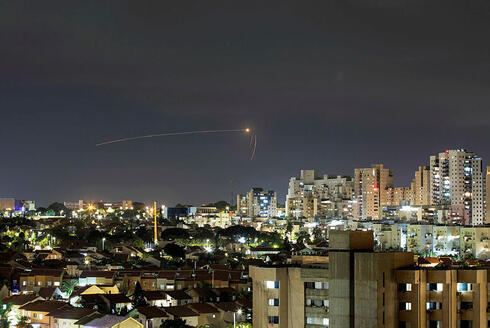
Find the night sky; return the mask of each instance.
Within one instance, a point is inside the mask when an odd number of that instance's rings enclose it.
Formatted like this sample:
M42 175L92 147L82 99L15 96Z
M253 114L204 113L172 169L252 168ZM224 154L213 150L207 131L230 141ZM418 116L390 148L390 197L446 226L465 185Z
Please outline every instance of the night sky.
M248 191L253 185L276 190L283 198L290 176L298 175L300 169L315 168L321 173L353 175L353 169L380 162L395 170L395 184L408 185L418 165L427 165L429 156L448 148L467 148L482 155L486 165L490 156L490 1L365 0L317 1L100 1L0 1L0 196L36 200L41 206L55 201L132 199L142 201L157 200L170 206L178 202L199 204L230 198L232 177L234 193ZM165 132L216 129L237 129L251 126L257 135L258 145L255 159L250 161L249 137L240 133L170 137L117 144L96 148L96 142L123 137Z

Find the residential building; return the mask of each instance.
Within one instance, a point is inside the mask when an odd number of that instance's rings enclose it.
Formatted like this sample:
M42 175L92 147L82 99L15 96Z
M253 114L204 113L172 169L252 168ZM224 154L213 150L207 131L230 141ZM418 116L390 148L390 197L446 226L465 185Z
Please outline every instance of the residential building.
M240 194L237 195L237 213L243 216L254 218L254 217L269 218L275 217L277 214L277 197L276 192L271 190L267 191L262 188L252 188L246 195Z
M412 192L410 188L404 187L390 187L383 191L385 194L383 206L405 206L410 204L412 197Z
M71 210L75 211L84 210L95 208L104 209L115 209L130 210L134 209L132 200L124 200L116 202L106 202L102 201L96 202L92 202L81 200L77 202L64 202L64 206Z
M486 171L486 176L485 183L486 181L485 196L485 222L486 224L490 224L490 166L487 166Z
M350 218L352 215L352 207L353 185L352 178L347 176L334 176L324 175L321 177L317 177L315 170L301 170L300 177L294 177L290 178L286 200L286 216L295 218L304 217L311 219L318 215L330 218Z
M253 327L273 327L278 328L291 327L329 327L328 313L329 309L328 291L329 285L329 274L328 265L324 263L310 263L306 265L298 263L284 266L250 266L250 273L253 283Z
M27 317L33 326L44 328L51 328L51 319L48 314L62 308L72 308L68 303L59 301L51 301L39 300L20 307L19 311L21 315Z
M318 214L318 199L315 197L288 197L286 201L286 216L292 218L299 218L304 217L311 220Z
M60 269L34 269L30 270L27 270L20 275L20 286L21 290L26 291L33 291L37 288L54 286L55 287L60 287L64 274L64 270Z
M329 268L329 281L330 287L329 294L330 310L329 315L330 327L336 328L361 327L366 328L373 327L396 327L398 313L394 301L397 295L397 286L394 275L394 269L412 265L413 261L413 252L373 252L374 243L372 231L330 231Z
M367 168L355 169L354 176L354 219L361 220L359 219L367 220L365 219L379 220L382 216L382 205L388 205L388 193L385 191L390 188L394 188L394 171L383 167L383 164L373 164L371 168Z
M80 308L66 307L62 307L51 312L47 315L50 319L50 328L66 328L77 327L76 322L84 318L91 318L99 314L98 312L92 309Z
M83 327L80 323L80 328L138 328L144 328L143 324L139 322L135 319L131 317L124 316L108 315L104 315L106 316L98 317L83 324ZM84 322L87 320L82 320Z
M168 318L168 316L165 311L163 311L160 307L154 306L149 306L145 307L137 307L137 313L134 318L142 324L144 328L156 328L160 327L163 322Z
M417 171L415 173L414 178L411 183L411 200L410 204L418 206L426 206L431 204L430 199L430 168L427 166L419 166Z
M36 209L34 201L24 200L20 200L12 198L0 198L0 210L5 210L21 212L27 211L34 210Z
M424 327L438 327L442 328L459 327L487 327L488 321L487 307L488 303L488 267L473 267L467 268L449 265L443 266L439 265L435 267L427 267L415 266L404 268L400 268L395 271L395 277L398 288L398 294L396 298L396 302L390 301L398 310L398 327L408 327L413 328Z
M458 149L454 150L449 150L430 157L430 197L431 205L443 205L448 206L451 210L451 215L449 219L454 223L467 224L483 224L484 220L484 195L482 165L482 159L474 153L469 152L464 149Z

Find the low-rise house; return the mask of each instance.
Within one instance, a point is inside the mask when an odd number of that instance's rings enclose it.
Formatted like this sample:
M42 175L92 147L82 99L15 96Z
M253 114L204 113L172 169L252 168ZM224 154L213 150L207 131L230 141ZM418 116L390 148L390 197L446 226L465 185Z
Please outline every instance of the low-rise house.
M84 295L108 294L119 294L119 289L115 286L102 286L90 285L92 286L75 287L69 298L70 304L74 306L81 306L81 296Z
M97 251L97 247L95 245L91 244L88 241L77 239L73 240L67 240L62 242L60 246L61 248L65 248L68 251L80 251L78 252L89 251L95 252Z
M59 287L42 287L36 290L37 294L46 300L59 300L63 299L63 295L64 296Z
M12 307L8 317L11 324L16 324L17 318L21 316L21 312L19 309L26 304L31 303L36 301L40 301L45 300L41 297L33 293L28 294L18 294L3 298L1 302L5 304L7 303L11 303Z
M217 299L218 295L217 295L213 292L211 288L202 288L196 287L186 291L187 294L192 297L192 303L211 302L218 301Z
M76 322L84 318L93 318L94 315L99 313L96 311L91 309L79 308L60 308L49 313L48 316L50 319L50 328L72 328L77 327Z
M140 307L136 309L135 319L143 324L144 328L159 328L163 321L165 321L169 317L167 313L160 308L155 306L149 306L147 307Z
M65 302L55 301L49 301L39 300L20 307L19 311L21 316L26 316L30 321L32 325L42 328L50 328L51 320L49 316L48 317L49 313L62 308L72 308L69 304Z
M104 316L104 314L100 314L99 312L94 312L93 314L82 318L77 321L73 324L73 328L82 328L88 323L98 318L100 318Z
M60 287L63 279L64 270L60 269L33 269L31 270L27 270L20 275L20 286L21 290L26 291L34 291L36 287Z
M192 299L192 297L188 295L185 291L181 290L176 290L178 291L166 291L165 293L167 296L166 302L164 306L170 306L185 305L189 303Z
M256 247L252 247L250 248L251 256L255 258L264 258L271 255L278 254L280 251L280 249L271 247L263 246L260 246Z
M122 271L118 271L118 277L116 280L116 284L120 290L124 291L125 292L133 292L138 282L139 283L141 287L141 272L139 271L134 271L120 270Z
M167 294L161 291L144 291L143 293L146 301L150 306L155 306L159 307L168 306L167 295Z
M35 250L34 252L34 256L36 259L45 261L48 260L61 260L65 257L61 251L54 249L50 250Z
M114 285L115 281L115 272L109 271L92 271L86 270L81 273L79 280L79 286L94 285Z
M198 325L199 317L200 315L189 307L184 305L185 306L180 306L164 307L163 310L169 315L170 319L174 319L179 318L185 321L187 325L189 325L195 327Z
M174 271L162 271L158 273L156 282L157 284L157 289L160 290L166 291L167 290L171 291L175 289L175 280L176 272Z
M115 246L110 252L110 253L115 254L127 254L131 257L139 257L139 258L143 257L144 252L135 247L127 245L117 245L119 246Z
M194 303L188 305L193 311L199 314L198 321L198 326L210 325L214 327L220 327L221 321L220 314L220 310L213 306L207 303ZM224 323L222 326L224 327Z
M126 312L132 309L132 303L130 299L126 296L123 294L105 294L100 296L107 300L109 305L110 311L112 313L121 313L121 312L124 308Z
M226 325L233 323L234 314L236 314L242 307L242 305L237 302L217 302L213 303L210 303L214 306L219 310L220 310L220 314L219 321L224 323L226 327Z
M142 289L146 291L154 291L158 289L157 286L157 274L153 273L143 273L140 278L141 284Z
M132 304L130 299L123 294L91 294L87 295L81 295L80 299L80 303L83 307L87 308L94 309L102 313L111 314L120 314L122 310L128 311L132 309Z
M142 324L133 318L124 316L106 315L105 316L94 319L84 324L82 328L143 328L143 324Z

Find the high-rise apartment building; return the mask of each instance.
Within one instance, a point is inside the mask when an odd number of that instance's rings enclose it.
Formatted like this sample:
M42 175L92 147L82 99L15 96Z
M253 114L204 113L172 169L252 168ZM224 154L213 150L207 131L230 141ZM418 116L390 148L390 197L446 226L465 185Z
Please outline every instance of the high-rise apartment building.
M384 189L385 196L384 201L381 206L401 206L410 204L412 197L412 192L410 188L404 187L396 187L392 188L389 188L385 190Z
M435 205L448 206L451 210L451 221L456 223L473 224L483 224L484 218L484 195L482 165L482 159L473 153L468 152L464 149L457 149L455 150L449 150L430 157L430 199L431 205Z
M427 166L419 166L418 170L415 173L414 179L412 180L410 190L411 188L411 205L420 206L425 206L430 205L430 168Z
M487 166L486 171L486 177L485 182L486 180L486 185L485 202L485 222L486 224L490 224L490 166Z
M311 220L318 214L318 199L312 196L306 197L287 197L286 202L286 217L295 218L305 217Z
M394 188L394 171L383 167L383 164L373 164L371 168L367 168L355 169L354 174L354 219L370 219L377 220L381 219L382 212L381 207L388 204L388 198L389 194L385 191L390 188Z
M352 215L352 207L353 185L352 178L345 176L334 176L324 175L319 178L314 170L301 170L301 174L299 178L295 177L290 178L286 202L286 215L290 217L306 217L311 219L316 215L325 216L331 218L350 218Z
M277 216L277 197L276 192L272 191L267 191L262 188L253 188L246 194L237 194L237 212L241 215L249 217L256 217L269 218Z
M36 209L34 201L25 200L21 200L10 198L0 198L0 210L19 211L27 211L34 210Z

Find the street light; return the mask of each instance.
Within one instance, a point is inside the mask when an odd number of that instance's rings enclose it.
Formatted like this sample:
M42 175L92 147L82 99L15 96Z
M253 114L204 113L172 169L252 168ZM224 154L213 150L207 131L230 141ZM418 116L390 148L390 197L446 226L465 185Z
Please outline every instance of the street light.
M105 250L104 243L106 239L104 236L102 239L102 250L104 251Z
M233 327L236 328L236 315L237 313L239 317L242 313L242 311L240 308L238 311L233 313L233 318L234 324L233 322Z

